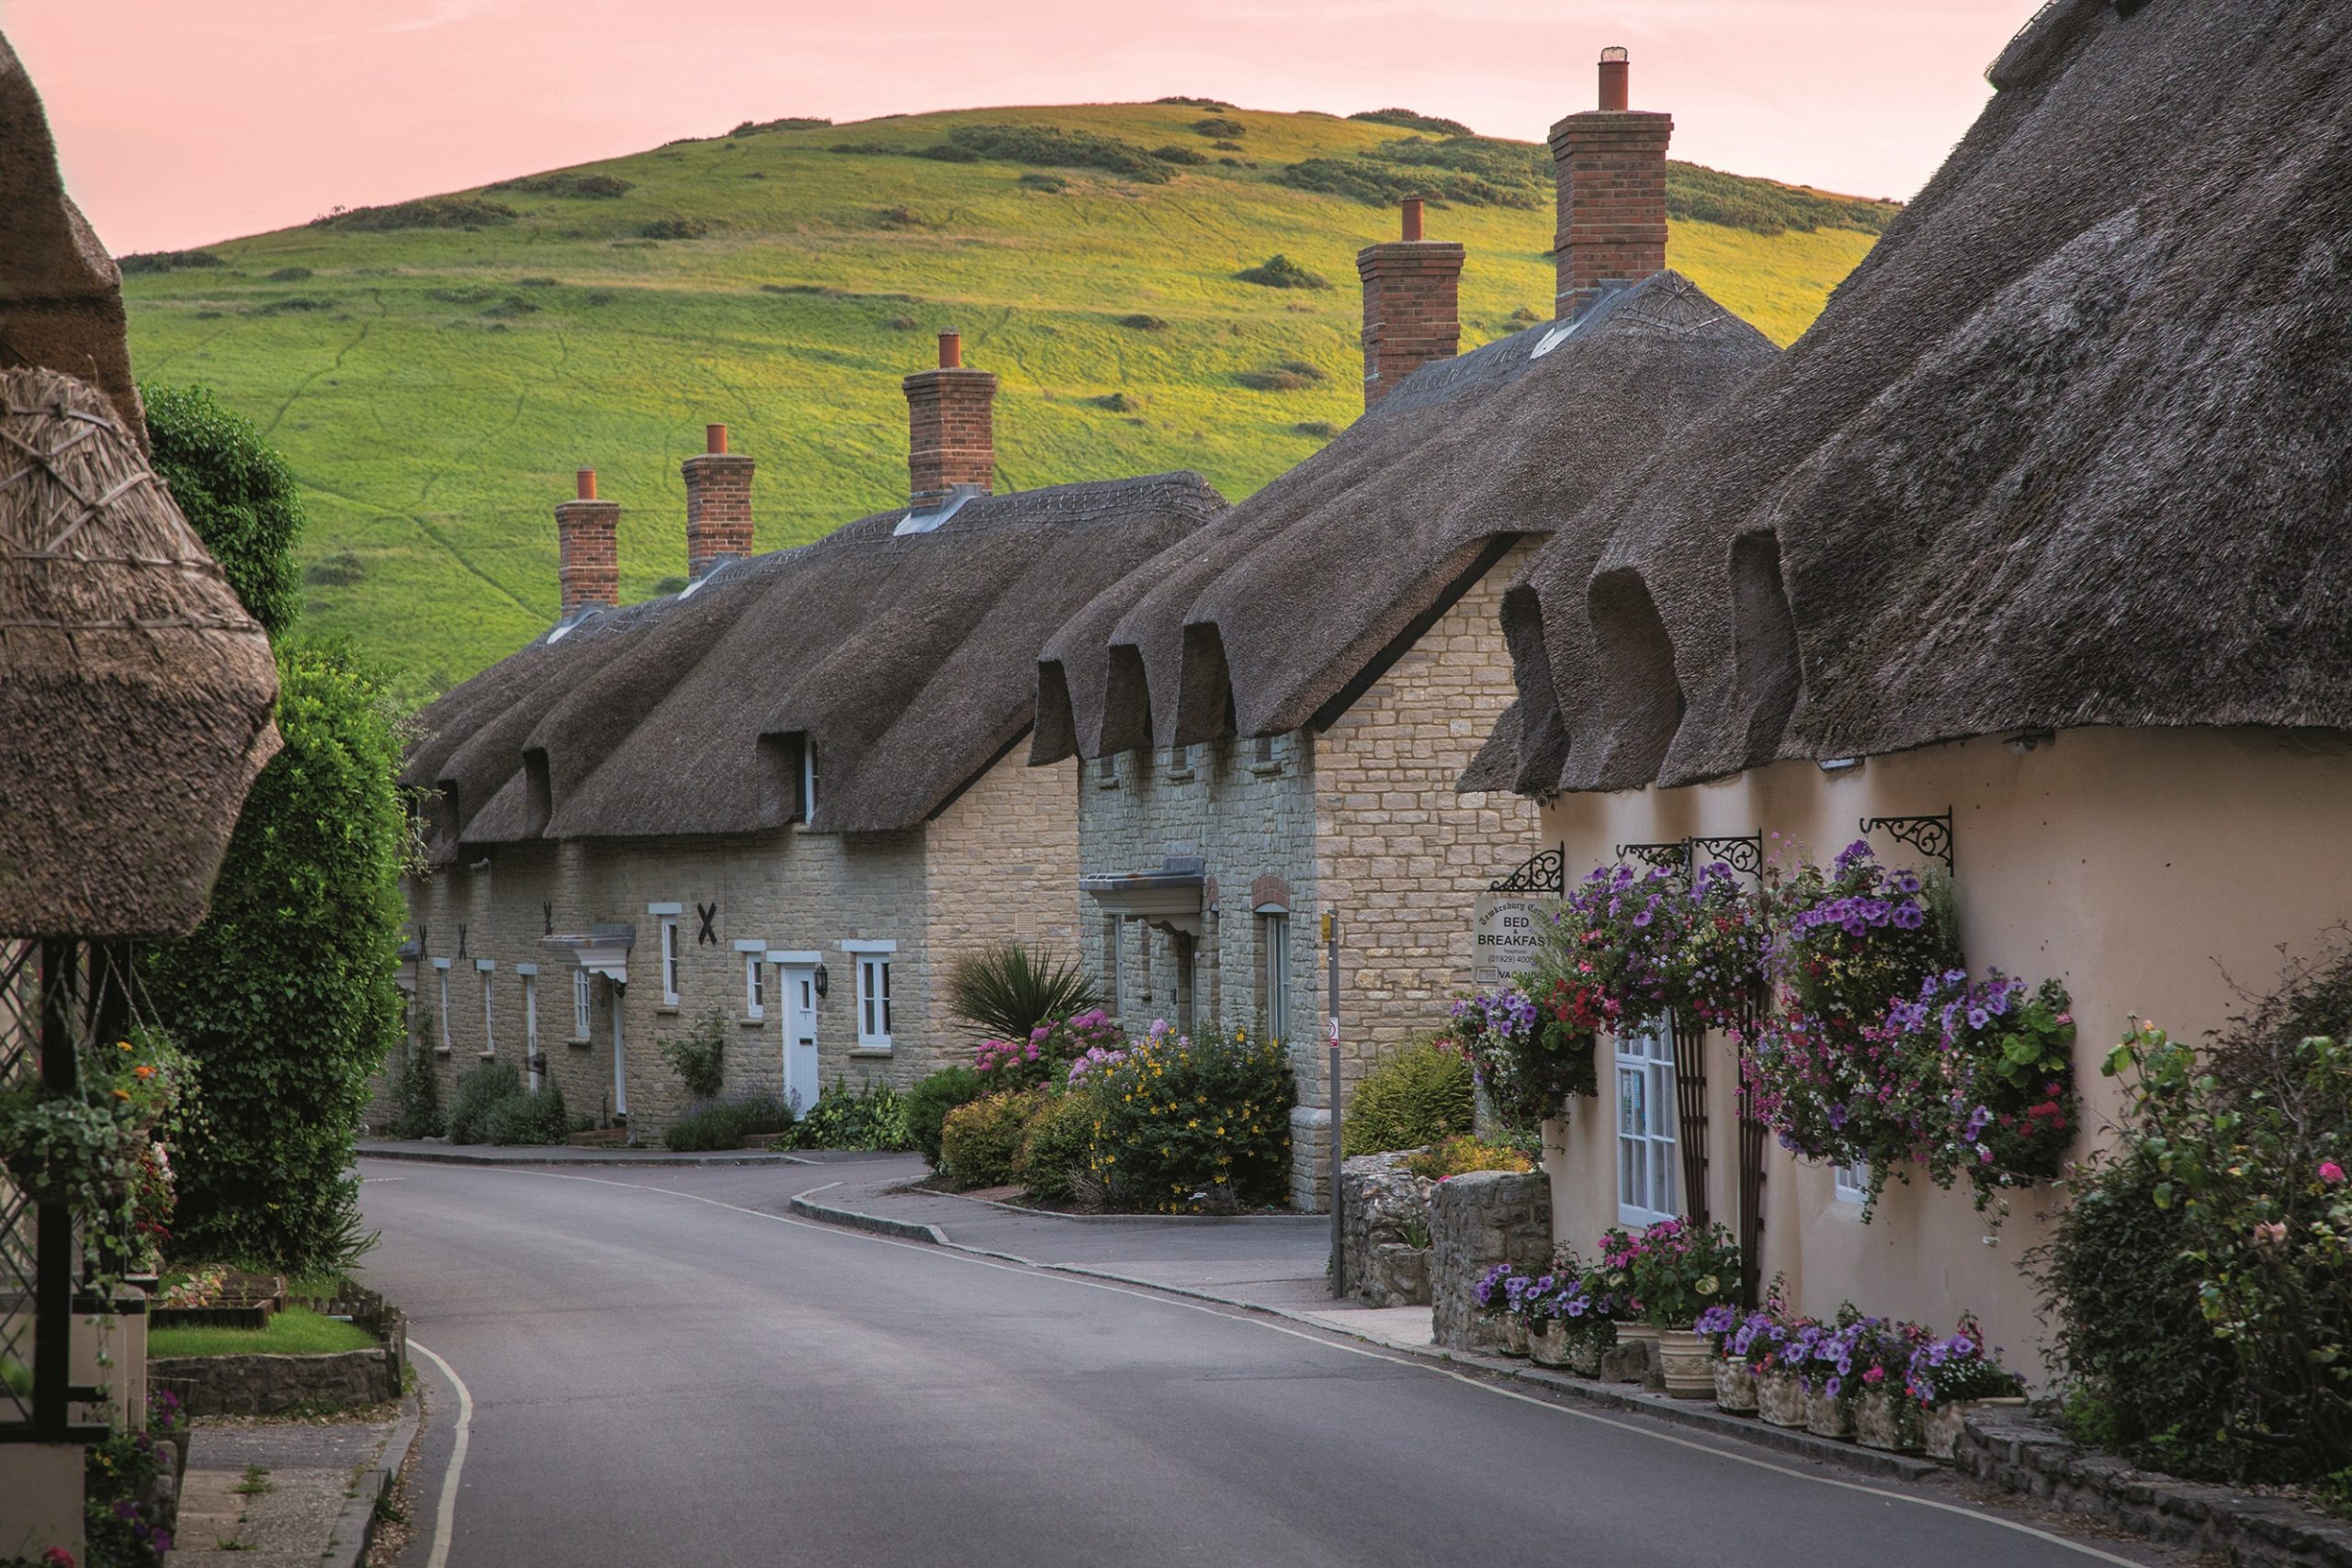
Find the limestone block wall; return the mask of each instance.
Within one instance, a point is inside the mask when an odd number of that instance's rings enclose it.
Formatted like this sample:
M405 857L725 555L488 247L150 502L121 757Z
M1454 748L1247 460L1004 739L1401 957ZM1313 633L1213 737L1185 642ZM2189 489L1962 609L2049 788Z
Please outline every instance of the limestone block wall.
M923 916L926 922L925 959L942 989L936 1044L939 1066L961 1058L965 1032L947 1014L944 987L958 956L1011 939L1048 948L1060 957L1083 956L1080 939L1079 842L1076 761L1028 768L1016 747L931 821L925 834Z
M1507 1261L1533 1273L1548 1264L1553 1247L1552 1186L1544 1173L1470 1172L1435 1184L1430 1196L1430 1293L1435 1343L1448 1348L1487 1349L1499 1343L1499 1334L1478 1311L1474 1293L1477 1280L1495 1264Z
M821 1081L905 1083L929 1072L936 1043L929 1007L922 834L845 835L811 834L797 827L758 835L502 846L485 866L444 868L407 887L412 920L424 927L424 955L418 961L419 1035L429 1050L437 1041L445 1106L458 1074L492 1051L520 1064L525 1031L520 965L536 964L539 1046L573 1113L608 1118L614 1108L613 1010L620 1009L624 1057L620 1066L632 1132L654 1135L685 1108L686 1095L658 1046L716 1010L728 1032L728 1091L781 1091L783 1080L783 1014L771 965L764 1019L747 1019L741 941L820 953L831 984L817 1012ZM574 1031L571 954L542 941L548 932L582 932L601 922L636 927L626 989L594 980L588 1032ZM855 960L840 946L846 940L893 940L894 1049L883 1053L857 1048ZM650 904L680 905L680 1001L673 1008L662 998L660 923ZM485 974L492 990L491 1034L485 1042L481 996ZM447 1032L440 1032L440 983L448 978ZM709 940L703 942L698 907L715 905Z
M1454 784L1516 693L1498 621L1499 599L1532 546L1521 545L1504 557L1317 740L1317 890L1341 916L1342 1080L1351 1087L1383 1054L1446 1021L1453 996L1472 987L1476 898L1531 854L1541 829L1537 806L1512 794L1457 793Z

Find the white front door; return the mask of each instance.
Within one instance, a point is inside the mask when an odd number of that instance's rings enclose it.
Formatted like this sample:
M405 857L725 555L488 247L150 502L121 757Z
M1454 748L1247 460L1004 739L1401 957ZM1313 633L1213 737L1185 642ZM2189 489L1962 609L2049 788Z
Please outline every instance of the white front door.
M813 964L787 964L779 966L783 1026L783 1072L786 1097L798 1115L804 1115L815 1105L820 1090L817 1039L817 1006Z
M628 1111L626 1093L626 1066L623 1024L623 988L607 980L606 990L611 1009L611 1033L613 1055L613 1109L615 1117L626 1117Z

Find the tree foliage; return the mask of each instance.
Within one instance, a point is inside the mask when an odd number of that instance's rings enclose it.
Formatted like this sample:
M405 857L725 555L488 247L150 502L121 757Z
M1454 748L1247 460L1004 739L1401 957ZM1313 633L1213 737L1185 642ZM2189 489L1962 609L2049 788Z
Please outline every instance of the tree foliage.
M212 554L242 603L275 641L292 627L300 612L300 583L291 551L304 526L303 506L291 469L251 421L227 409L203 386L171 388L150 383L141 385L154 468Z

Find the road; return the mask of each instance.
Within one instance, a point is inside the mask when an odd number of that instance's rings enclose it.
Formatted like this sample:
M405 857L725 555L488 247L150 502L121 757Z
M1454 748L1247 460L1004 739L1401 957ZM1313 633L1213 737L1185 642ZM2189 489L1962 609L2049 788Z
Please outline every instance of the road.
M809 1169L538 1171L363 1161L365 1214L384 1236L365 1274L410 1313L412 1336L461 1378L471 1404L446 1547L447 1568L598 1568L606 1564L1306 1565L1565 1564L1792 1568L2062 1568L2174 1561L2133 1543L2062 1536L2055 1521L1982 1508L1953 1484L1886 1484L1585 1407L1548 1403L1430 1363L1257 1314L800 1221L783 1213L790 1194L826 1179ZM431 1563L461 1401L436 1370L405 1568Z

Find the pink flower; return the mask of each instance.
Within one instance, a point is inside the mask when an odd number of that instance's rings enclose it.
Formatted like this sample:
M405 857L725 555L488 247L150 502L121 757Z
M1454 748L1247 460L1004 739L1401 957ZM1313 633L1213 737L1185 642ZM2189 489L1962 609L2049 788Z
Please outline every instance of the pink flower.
M2283 1247L2287 1236L2287 1227L2282 1222L2270 1222L2257 1224L2253 1227L2253 1237L2257 1247L2267 1249Z
M2346 1174L2340 1165L2332 1160L2323 1162L2318 1168L2318 1174L2322 1181L2329 1185L2342 1184L2346 1179Z

